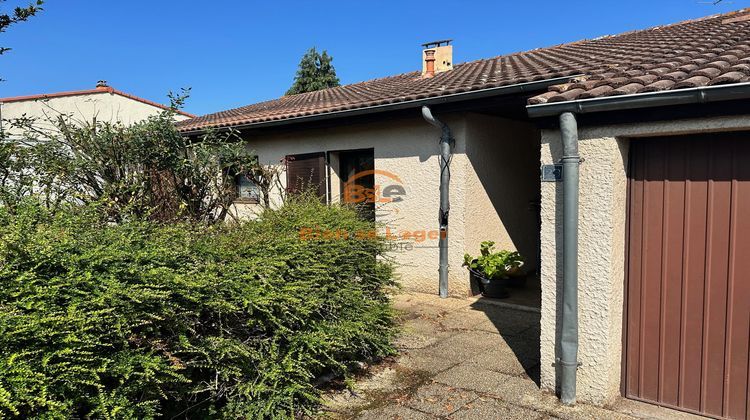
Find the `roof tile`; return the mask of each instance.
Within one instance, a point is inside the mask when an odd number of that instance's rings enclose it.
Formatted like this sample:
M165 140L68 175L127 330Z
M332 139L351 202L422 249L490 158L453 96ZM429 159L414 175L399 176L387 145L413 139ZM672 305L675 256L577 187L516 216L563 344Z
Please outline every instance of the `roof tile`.
M620 95L635 94L643 88L643 84L637 83L632 83L625 85L613 90L604 96L613 96Z
M663 79L650 84L646 86L637 93L655 92L660 91L671 89L676 83L675 81Z
M750 79L750 8L738 11L659 27L528 51L455 65L452 71L441 73L430 79L422 78L419 71L307 93L289 96L198 117L179 123L179 127L185 131L273 121L402 102L522 83L583 74L589 76L587 80L580 80L553 86L550 90L528 99L530 105L612 95L653 92L690 87L744 82Z
M677 83L674 85L674 89L686 88L690 88L702 86L706 86L712 78L701 75L696 75Z
M744 82L750 79L745 73L735 71L731 71L713 79L706 84L711 85L717 85L735 83L739 83Z

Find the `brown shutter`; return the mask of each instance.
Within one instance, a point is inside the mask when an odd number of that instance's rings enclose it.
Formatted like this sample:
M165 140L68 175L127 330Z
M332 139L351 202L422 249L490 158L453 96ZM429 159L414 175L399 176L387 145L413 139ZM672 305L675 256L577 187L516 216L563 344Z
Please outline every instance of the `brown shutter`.
M291 194L298 194L308 189L316 191L317 195L322 198L326 198L326 174L325 157L324 153L313 153L309 154L291 155L286 157L287 191Z

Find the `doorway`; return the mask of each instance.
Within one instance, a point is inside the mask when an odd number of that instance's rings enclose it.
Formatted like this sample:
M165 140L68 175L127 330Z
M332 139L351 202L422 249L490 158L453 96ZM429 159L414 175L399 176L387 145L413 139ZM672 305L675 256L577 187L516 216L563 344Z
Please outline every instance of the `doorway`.
M363 218L371 221L375 221L375 201L373 195L375 193L374 158L374 149L362 149L358 150L344 151L339 153L341 188L341 192L342 201L348 203L355 205Z

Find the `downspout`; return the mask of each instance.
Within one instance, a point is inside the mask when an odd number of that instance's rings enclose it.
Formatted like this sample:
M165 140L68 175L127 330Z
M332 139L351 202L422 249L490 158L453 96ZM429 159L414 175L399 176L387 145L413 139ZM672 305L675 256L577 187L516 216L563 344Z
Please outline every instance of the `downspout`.
M575 115L570 112L564 112L559 117L560 127L563 149L562 165L563 201L563 273L562 308L562 321L560 343L560 356L557 362L560 366L561 400L563 404L572 405L576 400L576 380L578 364L578 215L579 193L579 170L580 158L578 150L578 129Z
M444 123L433 116L430 108L426 105L422 107L422 115L427 122L441 130L440 145L440 197L439 220L439 294L441 298L448 298L448 222L450 206L449 201L450 165L452 151L451 151L453 140L450 128Z

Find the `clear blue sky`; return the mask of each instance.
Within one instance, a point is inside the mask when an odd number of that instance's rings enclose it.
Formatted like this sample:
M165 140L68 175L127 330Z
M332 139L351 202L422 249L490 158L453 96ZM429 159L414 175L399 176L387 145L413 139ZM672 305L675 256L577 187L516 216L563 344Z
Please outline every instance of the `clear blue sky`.
M166 102L166 92L192 86L192 95L185 109L199 115L279 97L290 86L300 57L311 46L329 50L340 79L345 84L421 69L420 43L443 38L454 38L454 63L461 62L700 17L750 6L750 0L736 0L713 6L701 0L641 0L563 1L541 0L503 1L410 1L290 1L100 0L46 0L45 11L39 16L0 35L0 45L14 48L0 59L0 97L92 88L98 79L106 79L115 88L156 101ZM0 5L4 10L23 1L11 0Z

